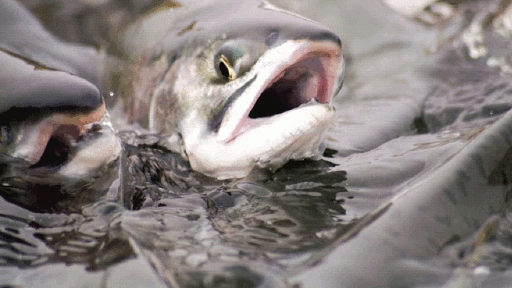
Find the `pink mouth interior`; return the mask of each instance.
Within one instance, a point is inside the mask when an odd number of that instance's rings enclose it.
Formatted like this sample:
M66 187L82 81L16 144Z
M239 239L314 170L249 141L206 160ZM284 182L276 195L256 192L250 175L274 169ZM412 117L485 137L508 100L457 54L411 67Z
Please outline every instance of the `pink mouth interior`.
M228 141L232 140L249 129L257 124L259 118L271 117L294 109L313 100L320 103L329 103L333 97L332 93L338 76L341 58L341 51L337 49L333 51L328 51L324 50L307 52L297 57L297 61L276 74L276 75L267 85L253 105L248 113L241 121Z
M319 52L307 54L303 59L288 67L275 78L261 94L249 114L249 118L255 119L280 114L298 107L303 104L307 103L313 99L321 103L328 103L331 98L331 87L334 83L334 79L328 75L329 66L331 58L323 55Z
M84 135L83 131L84 127L76 125L68 125L56 125L51 128L53 129L43 129L39 137L38 145L39 146L34 156L34 164L29 168L56 167L66 162L69 156L69 154L73 145L81 140ZM87 132L91 132L102 128L97 124L89 127ZM47 130L54 130L51 132Z

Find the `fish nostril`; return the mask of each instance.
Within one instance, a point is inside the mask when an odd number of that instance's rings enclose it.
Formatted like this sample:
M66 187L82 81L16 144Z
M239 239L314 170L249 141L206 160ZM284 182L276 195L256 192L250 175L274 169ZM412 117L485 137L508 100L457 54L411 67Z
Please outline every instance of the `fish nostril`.
M269 47L275 44L278 39L279 35L277 31L273 30L275 31L270 32L270 33L265 40L265 44Z

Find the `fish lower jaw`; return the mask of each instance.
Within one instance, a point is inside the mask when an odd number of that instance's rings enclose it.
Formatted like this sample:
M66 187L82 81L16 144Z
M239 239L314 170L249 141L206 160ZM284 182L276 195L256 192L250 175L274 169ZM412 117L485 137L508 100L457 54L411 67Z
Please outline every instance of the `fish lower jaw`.
M264 119L258 119L251 128L230 141L220 141L212 136L192 142L185 139L185 145L192 169L205 175L219 179L242 178L248 175L254 167L267 167L274 168L282 165L290 159L302 159L314 156L318 152L318 147L334 118L335 110L330 104L312 103L290 111Z
M82 179L87 178L94 174L97 174L100 168L116 161L121 156L121 144L111 127L103 127L100 135L92 136L95 139L90 139L79 144L79 147L74 147L74 150L69 160L58 169L58 175L66 179Z

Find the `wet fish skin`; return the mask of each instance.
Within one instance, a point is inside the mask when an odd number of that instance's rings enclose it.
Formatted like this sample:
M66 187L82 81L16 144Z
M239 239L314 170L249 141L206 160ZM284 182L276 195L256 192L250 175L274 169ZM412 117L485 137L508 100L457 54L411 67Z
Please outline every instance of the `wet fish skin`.
M68 72L85 79L100 88L101 71L96 64L102 57L96 49L75 44L62 42L47 31L32 14L16 1L12 0L2 0L0 4L1 17L0 22L0 49L20 56L56 70Z
M128 70L133 71L116 94L124 94L129 120L147 124L149 130L162 134L180 134L193 170L221 179L246 176L254 166L278 167L288 160L313 156L334 116L334 109L330 103L331 97L339 91L343 77L343 65L340 38L327 28L315 22L278 9L263 1L178 1L181 5L176 8L158 9L134 22L120 34L114 45L131 59ZM266 87L270 91L265 103L258 106L256 101ZM232 69L222 68L220 58L232 62ZM280 86L271 86L276 80Z
M96 86L82 78L78 77L67 72L59 71L28 60L21 56L4 50L0 50L0 60L2 64L0 71L2 78L0 78L0 94L2 98L0 105L0 119L7 122L20 121L31 118L41 118L48 114L52 114L56 112L73 113L81 112L86 113L93 111L104 104L99 90Z

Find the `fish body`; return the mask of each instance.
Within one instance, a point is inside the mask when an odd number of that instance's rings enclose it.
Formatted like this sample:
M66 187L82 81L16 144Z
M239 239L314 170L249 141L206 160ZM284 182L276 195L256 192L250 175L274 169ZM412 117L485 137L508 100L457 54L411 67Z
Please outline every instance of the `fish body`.
M343 77L343 61L340 38L330 30L315 22L276 8L263 1L177 1L151 10L123 28L113 41L115 48L128 59L128 65L122 68L124 80L116 94L123 94L129 120L142 123L153 132L165 135L179 135L192 168L201 173L221 179L246 176L255 166L276 167L291 159L300 159L314 155L335 114L331 99L340 89Z

